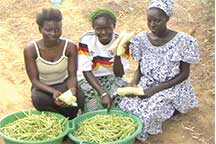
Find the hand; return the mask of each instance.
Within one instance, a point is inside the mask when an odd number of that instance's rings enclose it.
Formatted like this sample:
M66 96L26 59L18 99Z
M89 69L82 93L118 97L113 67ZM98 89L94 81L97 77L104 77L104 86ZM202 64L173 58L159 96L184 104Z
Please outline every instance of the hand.
M61 92L57 90L53 90L53 98L56 105L60 106L64 106L66 104L57 98L62 94Z
M101 102L103 106L104 107L108 109L108 111L111 107L112 103L111 97L107 94L106 95L101 97Z
M150 97L159 91L158 90L156 87L152 87L150 88L144 89L144 95L148 97Z
M124 47L126 50L129 49L130 41L128 41L125 45L125 47Z

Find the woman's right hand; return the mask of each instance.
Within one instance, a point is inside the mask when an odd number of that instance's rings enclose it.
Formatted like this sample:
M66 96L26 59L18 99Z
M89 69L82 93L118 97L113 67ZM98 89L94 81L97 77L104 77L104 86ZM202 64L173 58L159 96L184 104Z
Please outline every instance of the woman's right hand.
M127 86L130 87L137 87L136 83L132 82L129 82Z
M109 96L106 92L106 95L102 95L101 98L101 102L103 106L104 107L108 109L110 109L112 104L112 100L110 96L110 94Z
M151 88L144 89L144 92L146 97L150 97L161 90L158 89L158 87L149 87Z
M53 89L53 98L56 105L61 106L65 105L64 102L63 102L57 98L62 94L60 91L59 91L55 89L54 91Z

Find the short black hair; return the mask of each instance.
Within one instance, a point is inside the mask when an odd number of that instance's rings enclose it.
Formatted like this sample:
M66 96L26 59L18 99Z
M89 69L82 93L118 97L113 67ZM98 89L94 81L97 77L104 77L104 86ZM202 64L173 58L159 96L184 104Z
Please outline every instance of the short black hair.
M44 23L44 21L62 21L63 17L61 11L59 9L53 8L43 8L45 9L41 9L43 10L37 14L36 22L38 25L38 26L42 27Z

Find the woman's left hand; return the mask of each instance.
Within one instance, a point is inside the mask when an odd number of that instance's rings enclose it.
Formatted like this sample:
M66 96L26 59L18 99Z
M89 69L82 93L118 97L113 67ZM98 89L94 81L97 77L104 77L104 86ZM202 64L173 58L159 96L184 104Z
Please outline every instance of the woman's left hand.
M69 89L71 90L71 91L74 96L76 96L77 88L73 87Z
M144 95L148 97L150 97L159 91L158 90L156 87L149 87L151 88L144 89Z
M78 109L77 116L81 115L82 114L82 110L80 109Z

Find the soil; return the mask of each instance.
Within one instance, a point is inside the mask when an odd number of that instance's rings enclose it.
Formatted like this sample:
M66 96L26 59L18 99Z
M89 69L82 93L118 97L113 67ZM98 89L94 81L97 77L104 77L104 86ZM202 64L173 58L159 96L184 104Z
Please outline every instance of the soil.
M214 85L215 78L214 67L214 56L215 58L214 45L215 30L214 23L214 2L206 0L175 0L174 16L169 20L169 27L178 31L182 31L190 34L197 38L199 42L201 58L199 64L191 66L190 78L197 96L200 103L198 108L193 110L186 114L181 114L176 116L170 120L166 121L163 126L163 133L155 136L150 136L148 140L143 144L215 144L214 130L215 126L214 115L214 101L215 94ZM11 0L9 1L1 1L0 10L0 76L0 90L1 94L0 99L0 118L7 114L25 109L33 108L31 103L30 92L31 84L26 74L23 58L23 50L30 41L37 39L41 37L35 22L36 13L43 8L52 6L49 0ZM140 0L90 0L64 0L60 8L64 16L63 23L63 36L77 42L82 33L91 29L91 25L88 21L88 17L91 11L100 6L107 6L112 8L116 13L118 17L116 31L120 32L124 30L129 31L139 32L148 30L146 23L146 12L147 2ZM127 79L130 80L137 65L132 59L131 66L127 73ZM4 144L3 140L0 138L0 144Z

